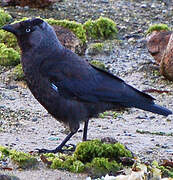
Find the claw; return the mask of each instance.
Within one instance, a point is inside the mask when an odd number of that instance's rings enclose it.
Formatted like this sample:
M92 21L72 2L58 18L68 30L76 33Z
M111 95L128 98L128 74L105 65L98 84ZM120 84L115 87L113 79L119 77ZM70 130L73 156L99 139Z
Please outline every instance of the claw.
M75 151L76 147L74 144L67 144L69 145L65 145L63 146L67 148L63 150L66 151Z
M35 150L38 154L49 153L55 153L62 152L60 153L67 152L71 151L71 152L75 151L76 146L74 144L70 144L68 145L63 145L67 148L63 149L61 148L63 147L58 146L58 147L52 150L44 149L45 148L41 149L37 148Z

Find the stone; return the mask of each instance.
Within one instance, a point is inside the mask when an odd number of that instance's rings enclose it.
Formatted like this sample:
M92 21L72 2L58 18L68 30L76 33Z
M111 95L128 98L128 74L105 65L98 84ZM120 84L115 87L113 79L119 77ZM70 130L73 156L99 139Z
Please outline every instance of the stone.
M147 48L149 52L153 57L158 65L160 64L161 60L166 49L167 45L169 41L169 39L172 33L172 31L153 31L149 36L148 35L146 39L147 41Z
M82 45L81 42L72 31L68 29L61 26L56 25L52 25L52 27L53 27L58 38L62 44L64 46L74 52L80 55L83 54L86 48L85 45Z
M172 81L173 81L173 32L171 35L165 51L162 57L160 65L160 70L161 74L167 78L168 79Z
M29 7L40 8L44 8L49 6L56 2L59 2L59 0L37 0L33 1L29 0L2 0L1 4L3 5L1 6L14 6L18 5L23 7L27 6Z

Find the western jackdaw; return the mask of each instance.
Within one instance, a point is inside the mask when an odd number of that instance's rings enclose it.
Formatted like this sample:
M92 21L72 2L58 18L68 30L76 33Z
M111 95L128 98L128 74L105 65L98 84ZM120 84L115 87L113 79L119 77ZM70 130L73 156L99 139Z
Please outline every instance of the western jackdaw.
M109 110L115 110L124 107L133 107L158 114L166 116L173 113L171 111L154 103L154 98L149 95L142 92L125 83L123 80L110 73L93 66L73 52L61 45L52 27L46 22L39 18L35 18L24 21L4 26L3 29L12 33L16 36L19 45L21 49L21 60L23 69L28 86L34 96L45 109L55 118L59 121L69 126L71 132L67 136L58 147L52 150L43 149L39 149L40 153L52 152L54 153L63 151L62 148L71 137L78 131L80 122L84 122L83 141L87 140L87 134L88 122L90 118L95 117L100 113Z

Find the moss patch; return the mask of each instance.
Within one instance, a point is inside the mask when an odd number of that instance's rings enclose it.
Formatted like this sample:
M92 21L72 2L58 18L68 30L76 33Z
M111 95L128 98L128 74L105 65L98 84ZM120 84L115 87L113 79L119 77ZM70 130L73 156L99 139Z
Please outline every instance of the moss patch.
M10 15L2 9L0 7L0 28L7 23L12 19L11 15Z
M17 51L12 48L8 48L4 43L0 43L0 65L7 66L14 66L18 64L19 64L20 60L20 55Z
M12 77L16 80L24 80L24 75L23 71L22 66L21 64L17 64L19 65L15 66L12 72Z
M94 44L90 44L88 50L87 54L88 53L90 55L96 55L102 53L104 48L104 44L102 43L92 43Z
M99 114L99 118L105 118L109 116L113 117L115 120L118 116L119 115L121 114L113 111L106 111L104 112Z
M162 31L162 30L166 31L170 31L170 27L169 29L168 25L164 24L153 24L155 25L151 25L148 29L146 33L147 34L149 34L154 31Z
M104 44L102 43L95 43L93 44L92 45L93 49L95 49L97 51L102 51L104 46Z
M0 30L0 42L3 43L8 47L13 48L17 50L19 50L19 48L17 43L17 39L16 38L12 33L4 31L5 30Z
M120 158L123 157L132 157L132 155L130 151L125 148L122 144L118 143L113 144L103 143L99 140L92 140L94 141L89 141L83 142L78 144L76 149L73 155L61 155L63 154L56 155L52 154L48 154L44 155L49 159L47 160L52 161L52 163L50 167L54 169L64 169L73 172L79 172L77 173L84 172L88 172L92 174L93 176L97 176L104 175L108 173L114 173L114 174L123 167Z
M157 161L153 161L152 166L152 167L160 169L163 177L169 177L173 178L173 167L168 166L168 167L163 166L158 164L158 162Z
M115 160L119 161L120 159L120 157L132 157L132 155L130 151L125 148L123 144L117 143L113 144L103 143L99 140L92 140L94 141L89 141L83 142L78 145L74 154L77 158L79 160L83 162L91 162L93 158L97 157L101 157L108 158L111 160Z
M10 158L14 164L17 164L18 168L20 168L24 169L33 167L37 165L38 164L38 160L33 156L28 153L20 152L19 152L15 150L9 150L8 148L1 146L0 147L0 160L4 160L6 158Z
M109 159L107 158L100 158L96 157L98 158L94 158L91 162L86 164L86 169L88 169L89 173L93 174L95 177L99 177L107 174L116 174L118 170L119 171L122 167L123 166L115 161L109 161Z
M141 130L137 129L136 132L142 134L149 134L154 135L167 136L173 136L173 133L157 132L152 132L144 130Z
M105 65L105 64L97 60L94 60L90 61L90 63L91 64L99 68L104 70L108 70Z
M84 172L85 167L84 163L83 163L80 161L75 158L77 157L71 156L63 156L63 159L61 156L59 157L54 158L50 167L54 169L60 169L67 170L71 172L78 173Z
M11 158L13 162L17 164L19 168L24 168L22 169L34 167L38 162L36 158L33 156L27 153L22 152L18 152L13 150L14 151L10 151L10 158Z
M116 25L114 21L108 18L100 17L99 19L92 21L94 20L89 20L85 22L83 26L87 33L87 35L89 38L96 39L111 39L116 37L118 32Z

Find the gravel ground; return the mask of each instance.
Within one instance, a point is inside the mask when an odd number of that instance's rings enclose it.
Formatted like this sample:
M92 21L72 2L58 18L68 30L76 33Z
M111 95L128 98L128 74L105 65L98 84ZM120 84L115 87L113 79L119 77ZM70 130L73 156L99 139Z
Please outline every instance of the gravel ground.
M113 19L117 24L119 31L119 36L120 42L112 41L112 52L108 55L105 54L93 56L86 55L87 59L97 59L104 62L115 75L117 75L135 87L141 90L153 88L153 89L166 90L171 92L162 94L154 93L150 94L155 97L157 103L173 110L173 91L172 93L173 86L172 82L159 75L157 66L155 66L154 61L147 51L144 33L150 24L157 23L164 23L171 27L173 26L173 5L171 1L151 1L147 0L143 1L133 0L134 1L120 0L94 0L90 1L80 0L76 1L70 0L64 2L58 3L51 8L43 10L31 9L27 7L23 9L18 7L14 8L9 7L5 8L15 17L29 16L53 17L59 19L65 19L75 20L79 22L84 22L89 18L95 19L101 15ZM65 128L48 114L44 108L34 99L30 92L22 82L8 82L4 80L8 73L1 70L0 93L0 144L9 147L26 152L28 152L36 148L53 148L65 138ZM171 159L173 152L173 137L168 135L173 132L172 116L167 118L157 115L133 108L122 112L115 120L110 114L104 118L90 119L88 134L89 139L101 138L107 136L115 138L126 145L130 150L138 155L144 161ZM45 179L67 180L70 179L85 179L86 175L78 175L67 172L57 171L46 169L43 164L38 170L18 171L11 172L23 180L28 179L28 175L32 180ZM82 132L80 130L72 139L69 143L76 143L81 141ZM161 133L164 135L145 134L136 133L136 130L147 131ZM51 141L49 137L58 137L59 141Z

